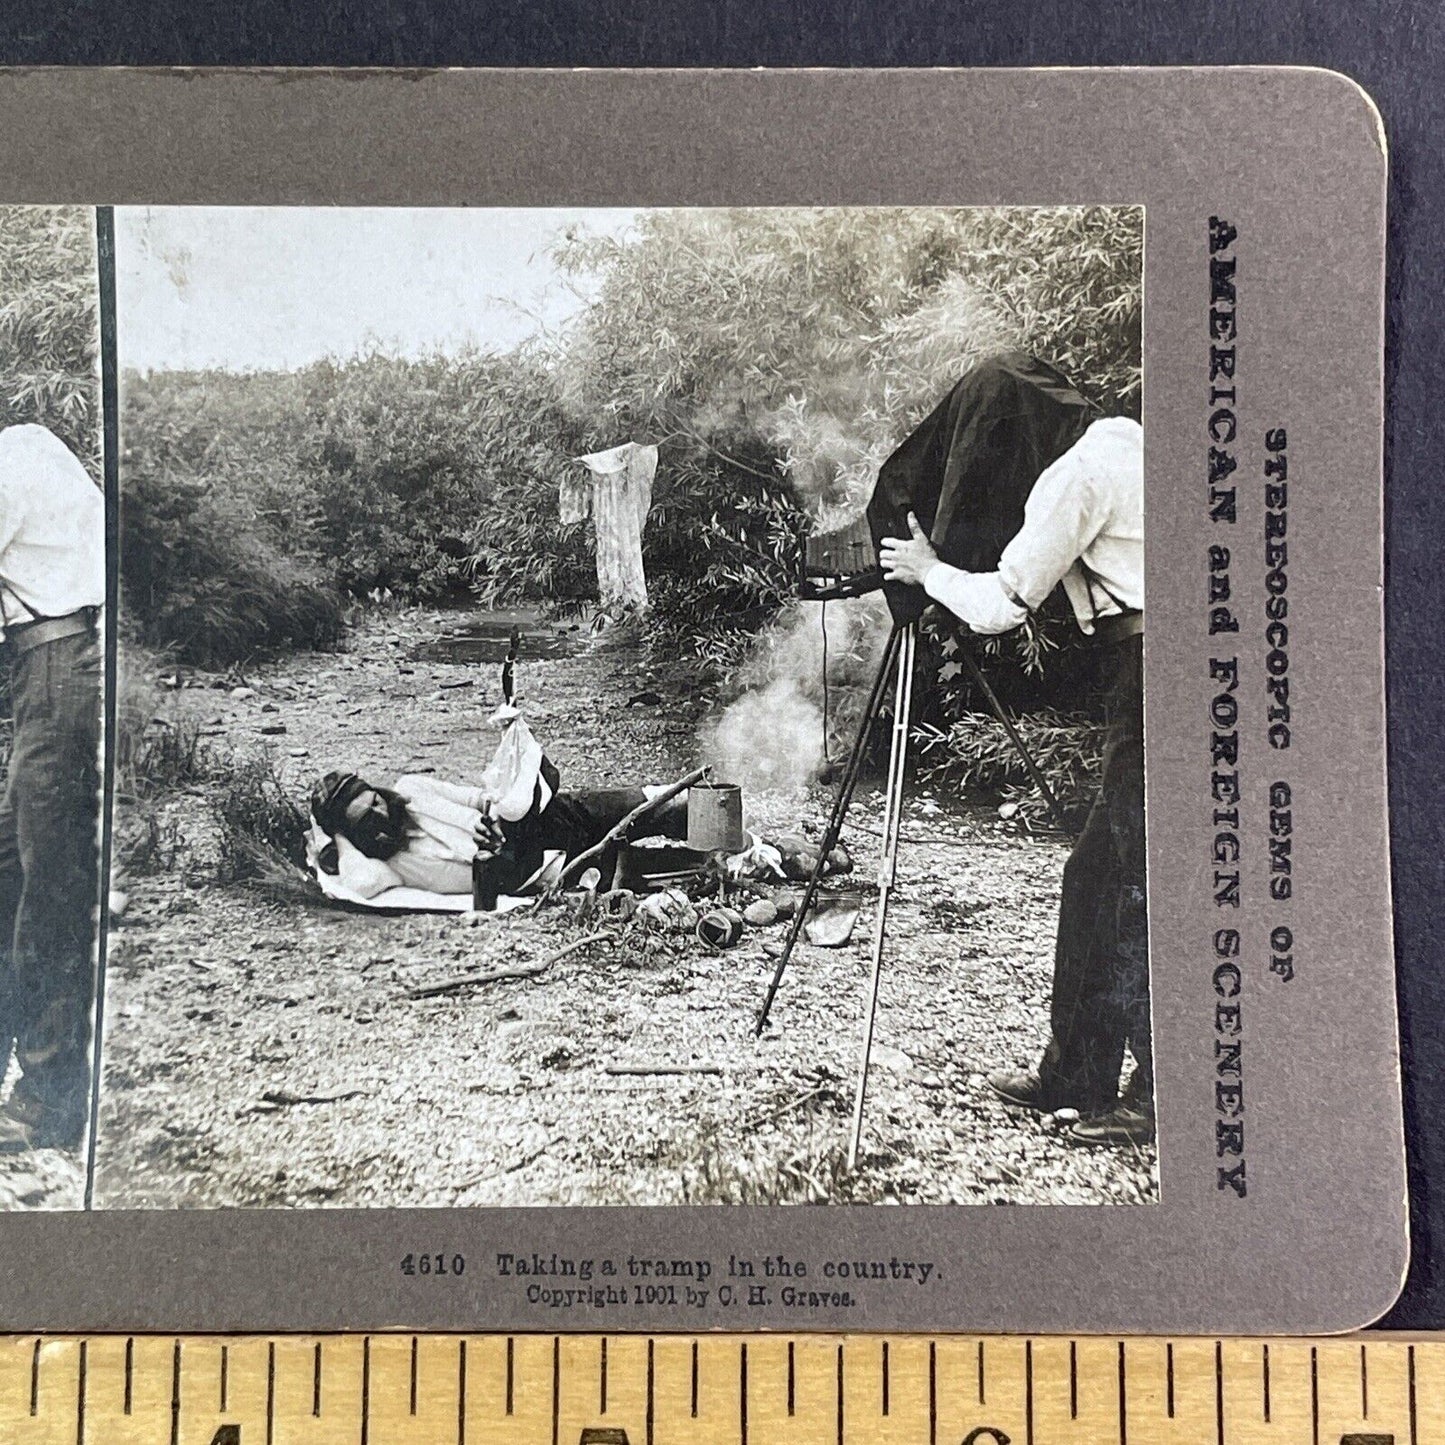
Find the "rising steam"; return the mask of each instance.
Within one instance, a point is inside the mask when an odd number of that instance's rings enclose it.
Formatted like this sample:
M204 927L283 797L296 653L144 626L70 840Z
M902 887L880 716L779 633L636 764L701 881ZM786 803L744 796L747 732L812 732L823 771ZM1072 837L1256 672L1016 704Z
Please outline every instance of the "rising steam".
M704 729L703 754L721 778L741 784L745 793L802 791L816 781L829 761L841 761L850 747L889 633L888 611L880 593L827 603L794 602L762 636L737 681L743 693ZM825 718L825 650L827 689Z

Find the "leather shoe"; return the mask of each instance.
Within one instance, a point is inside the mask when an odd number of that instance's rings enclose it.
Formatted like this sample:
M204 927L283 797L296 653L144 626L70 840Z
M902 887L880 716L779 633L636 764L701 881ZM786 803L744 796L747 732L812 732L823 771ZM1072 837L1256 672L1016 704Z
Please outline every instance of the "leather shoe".
M71 1152L79 1149L85 1141L86 1121L84 1113L76 1109L49 1110L34 1101L13 1097L0 1111L0 1154L13 1154L38 1149L54 1149Z
M1045 1113L1051 1113L1071 1103L1057 1088L1048 1086L1034 1071L997 1071L986 1076L987 1085L1007 1104Z
M27 1152L33 1148L29 1126L7 1108L0 1109L0 1156Z
M1080 1121L1069 1130L1066 1137L1080 1143L1103 1145L1141 1145L1153 1143L1155 1138L1155 1117L1152 1107L1143 1107L1138 1103L1122 1098L1111 1110Z

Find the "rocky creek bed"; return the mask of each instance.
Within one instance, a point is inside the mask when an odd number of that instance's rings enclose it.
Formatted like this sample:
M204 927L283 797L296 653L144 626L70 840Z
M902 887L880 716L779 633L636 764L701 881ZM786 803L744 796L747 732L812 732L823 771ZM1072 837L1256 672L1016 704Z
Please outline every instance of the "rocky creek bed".
M180 792L157 805L170 865L121 880L130 901L111 938L96 1190L97 1207L518 1205L681 1202L1142 1203L1158 1198L1153 1149L1072 1146L1040 1119L1005 1108L982 1085L986 1070L1031 1062L1043 1038L1064 840L1024 833L989 807L912 794L892 911L860 1167L844 1166L868 985L871 901L844 949L799 947L763 1037L753 1027L784 925L749 930L736 948L714 953L688 937L587 945L534 976L418 999L412 993L462 973L539 962L586 931L560 907L501 917L388 917L354 913L215 882L213 829L203 797ZM271 748L289 792L300 801L316 773L341 764L385 783L408 771L474 780L496 745L487 717L500 698L497 666L433 644L468 629L456 614L410 611L367 617L343 654L296 655L231 680L184 678L168 704L198 722L220 756ZM522 708L569 785L670 781L696 762L696 729L708 705L665 668L647 668L639 651L590 643L584 632L518 669ZM749 797L749 817L767 830L823 823L830 799L822 790L803 798ZM846 834L865 891L876 869L881 795L862 786Z

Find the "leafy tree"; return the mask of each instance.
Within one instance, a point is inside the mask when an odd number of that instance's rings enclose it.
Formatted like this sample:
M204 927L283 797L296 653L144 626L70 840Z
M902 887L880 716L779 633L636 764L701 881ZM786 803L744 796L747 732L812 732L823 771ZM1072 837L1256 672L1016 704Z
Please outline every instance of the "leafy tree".
M657 211L642 216L636 238L565 238L557 253L564 266L599 273L598 297L558 352L560 397L591 447L628 439L659 442L662 460L644 550L662 629L699 650L726 656L719 634L755 627L775 613L793 590L800 540L808 525L828 526L861 507L881 462L969 366L1006 349L1024 348L1057 365L1107 411L1137 416L1139 407L1142 213L1125 208ZM1076 646L1068 626L1044 622L1011 646L998 669L1039 673L1048 654Z

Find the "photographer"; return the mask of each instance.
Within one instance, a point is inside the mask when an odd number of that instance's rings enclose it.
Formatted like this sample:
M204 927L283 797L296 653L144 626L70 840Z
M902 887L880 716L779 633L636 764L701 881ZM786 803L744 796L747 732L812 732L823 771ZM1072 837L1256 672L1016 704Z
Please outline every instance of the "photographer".
M80 462L46 427L28 423L0 430L0 608L10 666L14 733L4 794L0 801L0 1077L7 1071L12 1045L22 1072L0 1114L0 1154L39 1148L76 1149L82 1144L89 1115L89 1047L95 988L102 666L97 622L105 596L103 495Z
M1045 1113L1069 1106L1084 1115L1069 1136L1087 1143L1142 1143L1154 1138L1154 1113L1148 970L1143 747L1143 432L1138 423L1121 417L1094 420L1073 445L1040 473L1026 496L1022 526L1004 548L995 572L966 572L942 562L911 511L908 539L886 538L879 548L884 577L890 582L916 585L978 633L999 634L1017 627L1062 583L1081 631L1108 649L1113 668L1101 789L1064 869L1052 988L1050 1041L1034 1071L992 1073L988 1084L1007 1103ZM1120 1076L1126 1044L1136 1060L1134 1073L1121 1093Z

